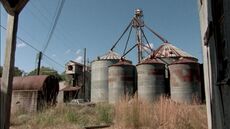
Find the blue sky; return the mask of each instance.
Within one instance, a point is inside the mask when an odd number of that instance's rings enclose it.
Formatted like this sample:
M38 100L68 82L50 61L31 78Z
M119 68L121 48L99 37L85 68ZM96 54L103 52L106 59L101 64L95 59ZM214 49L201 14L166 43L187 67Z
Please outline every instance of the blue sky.
M144 22L160 34L174 45L191 54L196 57L202 62L202 55L200 44L200 36L198 12L196 0L66 0L54 33L45 54L63 66L69 60L73 60L82 61L83 49L87 48L87 57L90 61L94 60L98 56L102 55L108 51L119 37L134 15L134 10L137 8L141 8L144 12ZM19 21L18 36L39 50L44 48L48 33L50 30L53 19L59 0L30 0L29 2L20 14ZM36 65L36 51L19 40L17 40L17 45L15 65L27 72L28 72L34 69ZM43 57L42 65L56 69L60 72L64 71L64 68L45 57ZM145 30L149 42L152 43L156 49L162 42L155 37L148 31ZM1 28L1 65L3 64L5 44L5 30ZM7 14L1 5L1 25L6 28ZM114 50L122 54L127 36L125 34L124 38ZM130 59L136 64L136 50L135 50L126 56ZM135 38L133 34L128 46L131 47L135 42Z

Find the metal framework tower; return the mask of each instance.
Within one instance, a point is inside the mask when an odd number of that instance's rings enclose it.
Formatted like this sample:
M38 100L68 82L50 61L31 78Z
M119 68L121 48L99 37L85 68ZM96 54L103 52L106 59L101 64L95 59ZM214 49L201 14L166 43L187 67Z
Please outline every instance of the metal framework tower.
M142 10L138 8L138 9L135 10L135 14L132 21L133 21L132 23L132 27L136 29L136 43L138 47L138 63L140 63L143 58L143 55L142 50L143 52L142 48L143 50L142 46L143 42L143 38L142 27L144 27L143 15L143 11Z

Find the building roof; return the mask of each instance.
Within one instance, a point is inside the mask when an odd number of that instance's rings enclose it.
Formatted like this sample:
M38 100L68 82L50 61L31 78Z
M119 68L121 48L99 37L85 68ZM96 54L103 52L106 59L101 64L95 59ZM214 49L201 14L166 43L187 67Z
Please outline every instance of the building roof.
M75 61L71 60L64 65L69 65L67 64L72 63L83 67L84 65Z
M184 57L191 58L195 58L195 57L188 53L184 51L169 43L164 43L157 49L156 49L154 53L155 57Z
M13 90L32 90L41 91L44 85L45 85L45 81L49 78L54 80L57 81L57 85L58 84L58 80L53 76L44 75L40 75L38 76L34 76L18 77L14 77L13 80ZM1 78L0 80L0 87L1 85Z

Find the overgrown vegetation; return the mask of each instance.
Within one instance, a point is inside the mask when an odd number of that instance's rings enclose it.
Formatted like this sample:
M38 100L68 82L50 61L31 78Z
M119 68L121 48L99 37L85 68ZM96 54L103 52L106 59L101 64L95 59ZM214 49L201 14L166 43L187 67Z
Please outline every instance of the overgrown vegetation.
M40 69L40 75L52 75L56 77L57 77L58 80L62 80L64 78L58 73L59 72L51 68L42 66ZM35 69L31 71L27 74L27 76L36 75L37 75L37 69Z
M114 119L115 123L114 128L124 128L135 129L139 128L150 129L207 129L207 125L206 110L205 106L195 104L191 105L183 104L178 104L167 98L163 97L158 101L154 103L150 103L143 101L139 101L136 99L131 100L133 101L129 101L125 99L120 101L120 102L115 105L115 115Z
M14 76L22 76L25 72L17 67L14 67ZM0 66L0 77L2 77L3 70L3 66Z
M166 98L162 98L158 101L154 103L150 103L143 101L138 100L135 98L129 101L124 99L114 105L110 105L105 103L99 104L95 107L68 107L65 105L59 105L56 107L48 109L44 111L33 114L24 114L24 112L17 112L11 116L11 128L14 129L64 129L81 129L85 126L94 125L98 125L111 124L111 129L207 129L206 110L204 105L195 105L178 104Z

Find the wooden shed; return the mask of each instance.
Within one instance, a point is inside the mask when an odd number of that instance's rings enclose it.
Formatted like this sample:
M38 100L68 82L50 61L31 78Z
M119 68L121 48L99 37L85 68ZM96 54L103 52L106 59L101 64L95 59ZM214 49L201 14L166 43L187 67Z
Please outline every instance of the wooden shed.
M57 77L45 75L40 75L38 76L16 77L14 77L13 82L12 102L11 103L11 111L12 113L17 111L20 110L20 111L33 112L40 110L47 106L51 106L56 104L56 100L59 90L59 85Z

